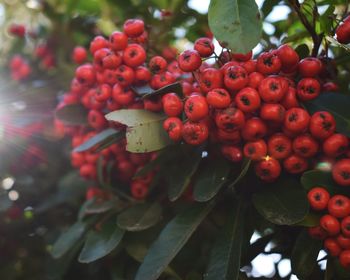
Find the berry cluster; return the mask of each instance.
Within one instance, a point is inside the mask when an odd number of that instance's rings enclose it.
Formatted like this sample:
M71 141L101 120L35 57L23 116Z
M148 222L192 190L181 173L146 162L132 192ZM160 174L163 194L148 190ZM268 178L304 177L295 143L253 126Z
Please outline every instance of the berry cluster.
M257 59L252 59L252 52L245 54L239 54L224 50L219 57L215 54L212 40L208 38L200 38L195 42L193 50L187 50L180 54L178 62L181 71L192 74L183 81L184 100L172 92L162 96L163 111L169 118L164 121L164 128L172 140L185 142L192 145L199 145L207 141L221 144L221 150L224 156L234 162L240 162L244 156L256 162L255 167L257 176L268 182L278 178L282 169L292 174L299 174L310 168L310 159L322 154L332 158L338 158L346 152L348 147L348 138L341 134L335 133L336 123L331 113L324 111L317 112L311 115L302 107L302 102L307 102L318 97L321 92L323 80L319 78L326 69L319 58L309 57L300 60L298 54L289 45L282 45L278 49L261 53ZM350 180L344 172L344 166L339 166L340 172L335 176L335 180L343 185L350 185ZM216 63L211 65L202 61L208 58L216 58ZM327 82L325 87L330 88Z
M309 234L314 238L324 240L324 249L333 257L338 257L341 265L346 268L350 268L350 200L348 197L339 194L331 196L325 188L321 187L313 187L308 194L308 200L312 209L318 212L322 212L323 216L320 218L319 225L314 227L309 228Z
M21 56L22 55L16 54L18 55L14 55L11 59L9 65L11 73L11 79L13 79L15 81L20 81L24 80L28 78L32 71L31 67L26 59Z
M182 73L177 67L176 56L176 50L168 47L163 50L162 56L152 56L147 64L147 32L141 19L129 19L124 24L123 32L117 31L113 32L108 39L98 35L91 41L89 51L93 58L92 63L84 63L88 57L88 51L83 47L79 46L75 47L72 53L72 60L76 63L81 65L77 67L69 92L65 94L58 108L72 104L82 104L88 111L87 115L88 127L78 127L70 131L72 137L72 146L76 147L89 139L105 128L116 126L121 129L126 129L120 124L108 123L104 116L109 112L121 109L147 109L153 111L161 111L162 103L157 99L142 99L135 90L135 87L144 86L149 86L153 89L158 89L175 82ZM129 185L131 195L137 199L142 199L147 195L149 187L154 177L154 172L133 179L134 174L147 163L155 158L156 154L152 153L131 153L126 151L126 144L125 139L101 151L73 152L71 156L72 164L75 168L79 168L82 177L97 182L97 163L99 158L103 157L103 166L106 167L108 163L114 163L114 168L117 172L117 179ZM89 198L93 196L100 197L101 192L96 191L96 187L91 187ZM58 122L57 125L63 125Z

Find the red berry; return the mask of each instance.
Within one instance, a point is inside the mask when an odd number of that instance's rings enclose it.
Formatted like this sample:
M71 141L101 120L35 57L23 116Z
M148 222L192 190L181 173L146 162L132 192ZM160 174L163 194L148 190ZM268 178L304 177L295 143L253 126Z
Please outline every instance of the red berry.
M155 56L151 58L149 62L149 68L152 73L161 73L165 71L167 67L168 63L167 62L163 57L159 56Z
M245 117L243 112L236 108L230 107L223 110L218 111L216 114L215 118L215 122L218 128L223 130L227 132L231 132L236 130L240 130L244 126L245 122Z
M201 58L198 52L194 50L186 50L179 55L178 60L179 67L182 71L187 72L191 72L196 70L200 67L202 63Z
M338 220L333 216L328 214L324 215L323 215L320 220L320 225L329 235L333 236L337 235L340 231L340 224Z
M204 122L195 122L187 121L183 126L182 132L182 136L185 142L191 145L199 145L203 143L203 142L207 140L209 133L208 127L206 123Z
M182 134L183 124L181 120L179 118L175 117L172 117L168 118L164 121L163 126L164 130L168 133L170 139L171 139L176 142L180 141L182 138Z
M214 50L214 44L213 44L211 39L207 38L200 38L196 40L194 44L194 49L198 52L201 57L208 57L213 54Z
M317 76L320 72L322 68L322 64L320 60L316 58L312 57L309 57L302 59L299 63L298 69L301 76L306 77L313 77Z
M297 94L298 98L302 101L309 101L315 99L320 93L320 88L321 90L320 84L316 79L310 78L305 78L301 80L300 80L297 86Z
M225 144L221 146L221 152L226 159L233 162L238 162L242 161L243 157L242 149L234 145L226 144Z
M246 113L250 113L256 111L259 107L260 109L261 102L259 94L254 88L246 87L245 87L236 94L235 99L236 106L241 110Z
M322 240L326 238L328 234L327 233L321 226L316 226L314 227L310 227L308 230L309 235L313 238L317 239Z
M310 117L307 111L303 109L299 108L293 108L288 110L287 109L284 120L284 127L290 131L296 133L301 133L305 131L309 125Z
M104 128L107 124L107 122L104 116L100 111L94 110L90 110L88 114L88 121L91 127L97 130L100 130Z
M326 156L333 157L337 157L343 154L347 151L349 143L348 139L345 135L341 134L333 134L325 140L324 139L323 146L323 151Z
M311 208L317 211L319 211L323 210L327 208L330 197L330 196L327 190L322 187L313 187L308 193L307 197L310 204Z
M308 162L303 158L297 155L292 155L283 160L283 164L284 168L288 173L294 174L298 174L303 172L307 170L308 166Z
M111 34L109 38L110 46L112 50L117 51L123 50L127 47L128 43L128 38L124 33L116 31Z
M299 60L299 56L295 50L293 48L286 44L282 45L277 49L277 55L280 59L282 64L282 70L286 72L290 72L288 70L292 69L298 64Z
M198 121L208 116L209 108L208 109L208 104L205 97L202 96L197 94L191 94L193 95L189 96L185 103L185 110L184 108L185 113L189 120L194 121Z
M74 62L78 64L82 64L87 58L87 52L85 48L80 46L76 46L78 47L75 47L72 54L72 58Z
M337 242L335 238L328 238L324 240L324 247L329 254L334 257L336 257L341 253L342 249L338 243Z
M131 191L131 195L132 193L133 198L138 199L140 200L145 198L147 196L148 192L148 187L145 183L138 180L133 180L130 185Z
M259 161L263 159L266 156L267 152L267 146L265 141L261 139L253 142L247 142L244 146L244 150L243 148L244 154L244 155L254 161Z
M206 93L207 92L216 88L222 88L223 86L223 78L222 73L218 70L214 68L207 68L201 72L200 78L200 82L199 82L201 90Z
M125 49L123 53L123 60L125 64L131 67L136 67L141 65L145 62L146 58L146 53L143 47L137 44L129 44Z
M166 93L162 98L163 109L165 113L166 114L170 117L175 117L181 114L183 109L183 104L180 98L174 93Z
M272 158L279 159L284 159L288 157L291 154L292 150L292 142L287 136L282 133L276 133L269 138L267 142L268 148L268 153Z
M282 105L278 104L264 104L261 106L260 113L260 118L266 121L270 121L274 123L282 123L285 118L285 113L286 113L285 109Z
M265 122L258 118L251 118L246 121L244 126L241 131L242 136L244 140L249 141L254 141L258 140L262 138L266 135L267 131L267 128Z
M262 80L264 79L264 75L258 72L253 72L249 74L249 79L248 86L256 89L258 88Z
M259 93L261 97L262 100L268 103L276 103L280 102L283 98L288 88L283 87L282 83L282 79L278 77L271 76L262 80L259 86Z
M262 180L268 182L270 182L276 180L279 176L281 172L281 167L279 161L273 158L267 158L265 159L260 161L256 163L255 168L256 175Z
M339 257L339 261L342 267L346 268L344 269L349 269L350 267L350 250L344 250L340 253Z
M259 56L257 60L257 71L265 75L268 75L277 73L280 71L282 64L280 58L273 52L264 52L259 55Z
M341 186L350 186L350 159L341 159L333 166L332 173L333 178L335 182Z
M221 88L217 88L208 92L206 96L207 103L214 108L218 109L222 109L226 108L230 105L231 101L231 99L230 95L225 89Z
M313 157L317 154L319 146L318 142L311 136L307 134L303 134L296 137L293 141L293 149L294 153L302 157L309 158Z
M224 83L226 87L230 90L239 90L243 88L248 84L249 80L247 72L243 67L239 66L231 66L229 67L228 67L224 76Z
M323 139L327 138L333 134L336 128L336 122L334 118L329 112L325 111L320 111L313 114L310 120L310 126L309 128L311 135L317 139Z
M125 21L123 28L124 33L128 36L128 37L133 38L140 36L144 31L144 23L142 20L138 19L129 19Z
M337 243L339 244L342 249L350 249L350 238L348 237L343 236L345 235L339 234L336 238Z
M346 196L340 195L335 195L329 200L328 205L328 212L333 216L337 218L342 218L346 216L350 215L350 201Z

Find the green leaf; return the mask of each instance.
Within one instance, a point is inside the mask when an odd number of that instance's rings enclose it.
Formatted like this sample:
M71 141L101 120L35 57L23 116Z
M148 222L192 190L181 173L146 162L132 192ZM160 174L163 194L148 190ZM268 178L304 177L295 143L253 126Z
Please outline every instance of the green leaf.
M194 184L194 189L193 196L196 201L202 202L207 201L211 199L215 196L226 181L228 174L230 170L230 165L227 160L220 157L209 160L205 162L204 166L201 166L197 175L196 176L196 180Z
M319 251L322 247L322 241L310 237L307 230L303 230L299 235L296 240L292 253L291 258L292 271L301 279L306 279L311 274L317 263L317 259Z
M255 207L262 216L269 221L275 224L282 225L291 225L302 221L308 213L309 208L309 204L307 200L305 191L301 187L298 181L291 179L287 180L285 179L281 179L272 185L268 184L262 186L263 189L253 195L253 202Z
M309 214L305 216L305 218L301 221L295 224L297 226L312 227L317 226L319 225L319 221L321 216L320 214L310 213Z
M350 96L345 94L335 93L323 93L317 98L309 102L305 103L305 105L309 112L314 113L318 111L327 111L333 115L336 121L336 130L341 133L346 134L344 135L350 136Z
M302 59L309 56L310 55L310 51L308 46L305 44L300 44L302 45L298 45L295 50L299 56L300 59Z
M229 188L234 188L241 179L245 177L245 176L249 170L251 164L251 160L247 159L244 159L241 169L241 170L236 178L228 187Z
M162 213L162 209L159 203L156 202L152 204L145 203L143 204L138 204L132 207L127 209L119 215L117 219L117 223L119 227L128 231L141 231L149 228L153 226L158 223L161 218Z
M329 191L329 192L334 193L335 184L332 178L332 176L331 172L329 172L318 170L310 170L305 172L304 172L302 176L301 177L301 183L306 190L308 191L315 187L319 186L323 187Z
M67 253L83 236L87 230L89 225L87 222L82 221L78 221L70 227L67 231L63 233L53 245L52 249L51 254L53 258L57 259L61 257Z
M159 150L170 144L171 142L167 134L162 126L163 120L167 117L162 114L157 114L146 110L128 109L123 109L112 112L106 115L106 120L118 122L124 124L128 126L126 134L127 144L126 150L131 152L140 153L149 152Z
M214 35L218 40L227 45L233 52L242 53L246 53L253 49L260 41L262 32L262 26L261 17L256 2L253 0L211 0L208 13L208 18L209 26Z
M185 244L199 225L210 211L214 205L212 201L211 203L201 204L194 204L191 208L187 209L179 214L171 221L170 221L162 231L155 242L153 243L148 252L136 275L135 280L156 280L166 268L171 261Z
M139 95L142 95L142 98L145 99L152 97L159 96L168 93L176 93L180 96L183 96L182 87L180 82L175 82L175 83L165 86L159 89L154 91L153 89L149 88L143 88L143 93L139 93ZM139 91L136 92L141 92L141 89L135 89Z
M106 222L102 227L100 231L92 230L88 232L84 246L79 256L79 262L84 263L89 263L97 260L109 254L112 250L116 248L122 239L124 234L124 230L120 229L115 223L111 222Z
M89 150L97 150L101 147L105 148L117 142L125 137L125 132L123 131L119 131L112 128L109 128L102 131L89 139L85 142L80 145L73 150L75 152L81 152Z
M86 125L87 123L87 113L88 113L85 107L84 107L80 104L75 104L71 105L66 105L57 110L56 109L55 116L56 118L61 121L65 124L72 125Z
M231 210L230 209L228 220L222 230L218 235L211 253L207 272L204 276L204 280L225 280L238 279L240 268L240 262L242 250L244 228L245 214L244 216L245 209L242 201L239 202L235 201Z
M173 164L168 167L166 179L168 184L168 196L170 201L174 201L178 199L184 192L188 186L190 182L193 175L196 171L202 158L202 154L201 151L196 151L189 154L185 154Z

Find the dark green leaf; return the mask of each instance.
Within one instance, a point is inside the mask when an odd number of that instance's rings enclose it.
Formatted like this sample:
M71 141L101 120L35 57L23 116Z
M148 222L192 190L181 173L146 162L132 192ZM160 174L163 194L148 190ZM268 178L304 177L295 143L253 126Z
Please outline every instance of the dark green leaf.
M296 226L313 227L319 225L319 222L321 215L313 213L309 213L303 220L295 224Z
M249 169L251 162L252 161L248 159L244 159L241 169L241 170L236 178L228 187L229 188L234 188L239 181L246 175Z
M275 224L284 225L291 225L299 222L303 220L307 214L309 209L309 204L307 200L305 191L303 190L298 181L291 179L282 179L271 185L270 184L263 186L263 189L253 195L253 202L255 207L262 216L269 221Z
M148 98L157 96L162 95L168 93L176 93L180 96L183 96L181 83L179 82L175 82L175 83L165 86L157 90L154 90L150 87L146 85L146 86L137 87L133 87L133 89L137 94L142 96L142 98L146 99Z
M228 220L222 230L217 237L216 241L212 250L207 271L208 272L204 275L204 279L209 280L217 280L215 279L225 280L238 279L240 268L241 251L242 249L244 228L245 214L244 216L245 209L243 205L243 201L239 202L235 201L231 210L230 209Z
M196 176L196 180L194 184L194 189L193 196L196 201L202 202L207 201L211 199L215 196L226 181L228 174L230 170L230 164L223 158L220 157L218 158L206 161L204 165L199 168L199 172Z
M308 46L305 44L301 44L300 46L299 44L295 50L298 54L300 59L302 59L309 56L310 55L310 51Z
M172 165L168 167L167 175L168 191L168 196L171 201L175 201L181 196L188 186L190 182L193 175L196 171L202 158L201 152L196 152L189 154L185 155L180 159Z
M256 2L253 0L211 0L208 13L208 20L210 28L216 38L223 43L228 45L228 46L233 52L242 53L246 53L253 49L259 42L261 38L262 26L261 17Z
M84 263L89 263L97 260L107 255L114 249L115 249L120 242L124 234L124 230L120 229L115 223L111 222L106 222L102 227L100 231L92 230L88 232L84 246L79 256L79 262Z
M121 209L119 208L123 206L123 204L119 199L115 198L113 198L113 199L105 201L95 200L89 200L92 202L85 206L85 213L86 215L95 214L99 214L104 213L112 209Z
M305 172L304 172L301 178L301 182L304 188L308 191L317 186L321 186L327 189L329 192L334 193L335 184L332 178L332 176L331 172L329 172L318 170L310 170Z
M87 112L86 108L79 104L74 104L72 105L66 105L55 112L55 117L64 123L70 125L86 125L87 123Z
M291 261L292 269L293 273L297 275L301 279L306 279L311 274L317 263L317 257L319 252L322 247L322 241L310 237L307 230L303 230L299 235L295 242L291 257Z
M78 221L70 227L67 231L62 234L54 244L52 249L51 254L56 259L61 257L67 253L83 236L87 230L89 226L87 222L82 221Z
M336 121L336 130L341 133L346 134L344 135L350 136L350 96L344 94L336 93L322 93L319 97L305 104L305 105L309 112L314 113L317 111L327 111L333 115Z
M151 227L158 223L161 218L162 213L162 209L160 205L156 202L152 204L145 203L143 204L138 204L126 210L120 214L117 219L117 223L119 227L128 231L141 231Z
M125 132L123 131L119 131L112 128L109 128L104 130L92 137L88 140L74 149L73 151L76 152L81 152L89 150L96 150L103 145L106 149L106 144L112 145L125 137Z
M161 274L184 245L199 225L210 211L214 205L212 201L211 203L201 204L196 204L177 215L172 221L170 221L162 231L156 241L153 243L148 252L136 275L135 280L156 280Z

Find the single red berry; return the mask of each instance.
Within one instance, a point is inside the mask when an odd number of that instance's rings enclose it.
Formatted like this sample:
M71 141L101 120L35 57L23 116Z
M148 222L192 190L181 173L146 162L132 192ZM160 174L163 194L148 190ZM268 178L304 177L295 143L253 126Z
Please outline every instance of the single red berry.
M287 158L291 153L292 151L292 142L289 137L288 137L282 133L276 133L269 137L268 141L267 142L268 150L268 154L273 158L278 159L278 160Z
M224 157L228 160L234 162L238 162L242 161L243 157L243 153L241 148L237 146L229 144L225 144L221 146L221 152Z
M267 182L271 182L277 179L280 175L281 171L281 167L279 161L275 159L270 157L262 160L256 163L255 168L256 175L262 180Z
M90 46L90 51L92 55L98 50L103 48L107 48L109 47L109 43L104 37L100 36L97 36L91 41Z
M198 121L208 116L209 110L208 104L205 97L202 96L197 94L192 94L192 95L188 97L185 103L185 110L184 108L185 113L189 120L194 121Z
M322 187L313 187L308 193L307 197L310 204L311 208L317 211L321 211L327 208L330 197L330 195L326 189Z
M231 98L229 93L225 89L221 88L215 88L207 93L206 98L208 104L214 108L218 109L222 109L226 108L230 105L231 101Z
M346 216L348 217L344 217L341 222L341 229L342 233L345 237L349 237L350 239L350 216Z
M337 242L335 238L328 238L324 240L324 247L325 249L331 256L336 257L341 253L342 249L338 243Z
M265 136L267 132L267 127L265 123L261 119L257 118L251 118L246 121L244 126L241 131L242 137L244 140L249 141L255 141L265 137Z
M258 72L253 72L249 74L249 79L248 86L253 88L258 89L259 86L261 82L264 78L264 75Z
M140 66L135 69L135 75L136 83L140 84L144 84L150 81L151 77L151 73L148 69L148 68L141 66Z
M199 145L203 143L203 142L207 140L209 134L209 130L207 124L204 122L195 122L187 121L183 126L182 132L182 136L185 142L191 145Z
M339 257L339 261L342 267L346 268L344 269L349 269L350 267L350 250L344 250L340 253ZM350 38L349 41L350 43Z
M254 88L246 87L245 87L238 92L235 97L235 103L237 107L245 113L250 113L255 111L260 108L261 102L259 94Z
M253 53L254 52L250 51L246 53L232 53L232 56L234 60L244 62L249 61L252 57Z
M178 60L179 67L182 71L187 72L192 72L196 70L201 66L202 62L201 58L198 52L194 50L186 50L179 55Z
M135 73L133 69L132 68L125 65L120 65L115 71L114 75L116 79L116 83L117 81L120 85L125 87L131 85L133 82L135 78Z
M257 71L265 75L268 75L277 73L280 71L282 64L280 58L273 52L264 52L259 55L259 56L257 60Z
M227 89L232 90L239 90L243 88L248 84L249 80L248 74L246 70L243 67L239 66L232 66L228 67L224 76L224 83Z
M128 36L128 37L133 38L140 36L144 31L144 23L142 20L138 19L129 19L125 21L123 28L124 33Z
M335 196L331 197L328 203L328 212L333 216L337 218L343 218L346 216L350 215L350 199L345 196L341 195L333 195Z
M205 38L200 38L195 41L194 45L194 49L198 52L201 57L208 57L213 54L214 50L214 45L211 39L209 38L207 38L203 37Z
M145 62L146 58L146 53L143 47L137 44L129 44L125 49L123 53L123 60L125 64L131 67L136 67L141 65Z
M270 121L274 123L282 123L285 118L286 109L281 105L279 104L262 104L260 111L260 118L266 121Z
M118 51L124 50L127 47L128 43L128 38L124 33L116 31L111 34L109 38L109 41L111 49L117 52Z
M339 234L336 238L337 242L343 250L344 249L350 249L350 238L348 237L343 236L345 235Z
M151 58L149 62L149 68L151 72L157 74L157 73L161 73L165 71L168 65L167 61L162 57L160 56L155 56Z
M106 84L103 84L98 87L100 88L97 88L94 96L97 101L102 102L107 101L112 95L112 89L110 85Z
M302 101L309 101L315 99L320 93L321 88L320 84L316 79L310 78L305 78L300 80L297 86L297 94L298 98Z
M166 93L162 98L163 109L165 113L166 114L170 117L175 117L181 114L183 110L183 104L180 98L174 93Z
M148 98L143 101L144 103L144 109L154 112L159 112L163 109L162 100L160 97L156 96L157 97Z
M236 131L234 130L239 130L244 127L245 122L245 118L244 113L240 110L236 108L232 107L231 107L224 109L217 112L215 118L215 122L218 128L223 130L227 132Z
M284 169L289 173L294 174L298 174L303 172L307 170L308 166L308 164L307 160L299 156L294 154L295 155L291 155L285 159L284 158L283 165Z
M247 158L249 158L254 161L259 161L263 159L266 156L267 152L267 146L265 141L261 139L253 142L247 142L244 146L243 150L244 154Z
M126 106L131 104L132 103L133 103L135 97L135 93L131 90L127 88L124 88L117 83L118 84L115 84L112 90L112 96L115 101L121 105Z
M80 46L78 46L74 48L72 55L72 60L77 64L82 64L87 58L87 52L85 48Z
M295 107L300 107L297 97L296 89L290 86L289 86L287 91L284 96L284 97L281 102L281 105L285 107L284 108L288 110Z
M308 127L310 119L310 117L307 111L301 108L294 108L287 110L284 120L284 127L291 132L300 133L304 132Z
M317 76L320 72L322 68L322 64L320 60L317 58L312 57L309 57L302 59L299 63L298 69L301 76L304 77L313 77Z
M333 166L332 173L333 178L335 182L341 186L350 186L350 159L341 159Z
M91 127L97 130L100 130L107 126L107 122L104 116L100 111L94 110L90 110L88 114L88 122Z
M164 130L168 133L170 139L171 139L176 142L180 141L182 138L182 134L183 124L181 120L179 118L175 117L169 117L171 118L167 118L163 123L163 126Z
M319 146L318 142L311 136L308 134L304 134L297 136L293 141L293 150L295 154L302 157L309 158L313 157L317 154Z
M330 236L334 236L338 234L340 231L340 224L338 220L333 216L328 214L324 215L323 215L320 220L320 225Z
M349 143L348 139L345 135L338 133L339 134L334 134L327 138L323 143L323 151L326 156L333 157L337 157L345 153L348 149Z
M228 132L222 129L217 129L216 134L217 139L221 142L227 142L227 143L236 145L237 144L241 141L241 136L239 131L230 131Z
M202 91L206 93L216 88L222 88L223 86L223 77L221 72L217 69L209 67L210 68L207 68L201 72L199 84Z
M75 72L75 77L80 84L84 86L92 86L95 82L96 78L94 69L92 65L90 64L85 64L78 67Z
M148 187L145 183L138 180L133 180L130 185L131 191L131 195L132 193L133 198L140 200L144 199L147 196L148 192Z
M277 50L277 55L280 59L282 64L282 70L285 72L289 72L288 70L295 68L299 61L299 56L295 50L293 48L286 44L282 44Z
M325 111L319 111L315 113L311 116L310 122L310 126L309 128L311 135L317 139L324 139L330 137L334 132L336 128L336 122L334 118L329 112Z
M259 93L262 100L268 103L276 103L280 102L283 98L288 88L283 87L282 83L282 79L278 77L271 76L262 80L259 86Z

